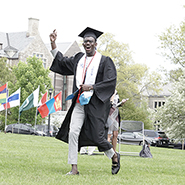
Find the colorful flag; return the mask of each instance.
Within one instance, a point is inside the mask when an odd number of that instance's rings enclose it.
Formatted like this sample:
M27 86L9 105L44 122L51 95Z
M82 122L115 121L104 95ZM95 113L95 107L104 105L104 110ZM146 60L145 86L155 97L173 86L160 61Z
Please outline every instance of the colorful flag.
M40 113L42 118L46 117L47 116L52 113L56 112L62 109L62 100L61 95L62 97L62 92L60 92L60 93L56 95L56 96L49 100L38 108L38 109Z
M12 94L7 98L7 103L2 104L0 107L0 111L5 110L7 107L7 109L10 108L15 107L20 105L20 88Z
M4 85L0 87L0 106L2 103L6 103L7 93L7 84L4 84Z
M24 101L19 110L19 114L21 115L22 111L24 111L28 110L33 107L37 107L38 105L39 90L39 86L33 93L29 95L25 101Z
M38 108L47 101L47 96L48 92L46 92L42 97L40 101L39 102L37 109L37 116L39 113Z
M47 96L48 92L47 92L42 96L41 100L40 100L38 105L40 106L40 105L44 104L47 100Z

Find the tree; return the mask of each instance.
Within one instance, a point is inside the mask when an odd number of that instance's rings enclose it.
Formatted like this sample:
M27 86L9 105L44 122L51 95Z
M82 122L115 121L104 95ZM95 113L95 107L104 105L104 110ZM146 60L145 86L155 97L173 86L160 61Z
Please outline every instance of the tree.
M183 75L177 79L179 80L174 82L174 86L171 92L172 93L170 97L166 98L166 101L164 106L160 107L157 108L154 114L155 121L159 123L161 128L166 131L169 137L172 138L177 139L181 139L185 138L185 70L183 70Z
M166 32L163 32L160 36L159 34L159 39L161 42L160 49L164 52L161 52L162 56L163 56L172 63L177 65L178 67L178 68L169 72L168 75L170 79L178 80L179 77L183 74L182 69L183 68L185 67L185 49L184 51L185 45L185 22L181 22L180 26L178 27L177 27L173 25L166 29Z
M127 44L121 43L115 40L114 37L116 37L112 34L110 33L106 33L102 35L98 41L98 51L103 55L111 57L115 64L117 69L121 66L120 65L124 63L125 65L129 64L134 63L131 54L132 56L132 53L129 48L129 45Z
M139 121L143 121L145 124L145 128L151 127L151 123L148 118L147 103L147 98L144 97L143 94L146 90L152 90L157 92L161 89L158 88L160 84L161 76L154 72L150 73L146 65L138 64L135 63L132 58L132 53L129 48L128 44L121 43L114 40L114 35L110 34L111 33L107 33L100 37L98 44L98 51L102 54L111 57L114 62L117 69L117 85L116 87L121 99L125 98L129 98L129 101L126 102L122 108L120 108L120 112L122 119L126 119Z
M35 57L29 57L26 62L27 63L19 61L18 65L13 67L13 72L16 77L17 81L9 83L10 94L14 92L21 87L21 105L25 100L33 91L37 89L40 84L40 97L41 99L41 94L44 94L48 88L51 88L51 80L48 75L49 75L49 69L45 69L42 64L42 60ZM34 125L35 121L36 108L35 107L25 111L23 111L20 117L20 122L23 123L29 123L33 125ZM8 122L7 124L15 122L15 123L18 122L18 117L19 107L15 107L10 109L11 114L8 117ZM37 122L41 122L41 119L40 114L37 118Z
M15 80L15 76L12 72L12 67L6 63L7 59L5 58L0 58L0 86L1 86L8 82L14 82Z
M172 91L171 97L167 98L164 106L160 108L158 108L154 115L155 115L155 119L158 124L163 128L161 129L165 129L169 136L169 137L174 138L180 139L185 138L185 121L184 123L185 115L184 103L185 97L184 91L185 87L184 85L185 69L185 49L184 51L185 45L185 22L183 20L178 27L173 25L166 29L166 32L165 32L158 36L161 42L160 49L164 50L161 54L168 60L173 64L175 64L178 68L171 70L168 72L166 72L168 79L174 83L174 87Z

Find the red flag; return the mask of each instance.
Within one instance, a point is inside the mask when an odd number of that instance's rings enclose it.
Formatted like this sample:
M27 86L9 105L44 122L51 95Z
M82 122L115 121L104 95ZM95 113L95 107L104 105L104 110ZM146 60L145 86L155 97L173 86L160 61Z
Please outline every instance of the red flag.
M39 102L39 106L43 104L47 101L47 95L48 93L47 90L45 94L44 94Z
M39 102L37 109L37 116L39 113L38 108L47 101L47 96L48 92L47 90L45 94L44 94Z
M41 105L38 109L38 110L40 113L42 117L43 118L50 114L58 111L62 109L62 92L61 92L58 94L53 98L49 100L45 103Z

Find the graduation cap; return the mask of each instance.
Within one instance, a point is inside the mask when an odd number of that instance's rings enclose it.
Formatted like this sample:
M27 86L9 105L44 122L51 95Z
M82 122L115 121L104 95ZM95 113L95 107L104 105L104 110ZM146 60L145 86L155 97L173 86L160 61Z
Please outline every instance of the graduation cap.
M95 40L104 33L102 32L89 27L86 28L86 29L81 32L78 36L83 38L87 37L91 37L95 38Z

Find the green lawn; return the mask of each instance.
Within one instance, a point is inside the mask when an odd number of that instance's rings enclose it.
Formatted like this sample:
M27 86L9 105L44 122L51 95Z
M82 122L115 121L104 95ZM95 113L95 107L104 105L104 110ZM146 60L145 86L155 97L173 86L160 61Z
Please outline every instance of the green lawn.
M38 185L47 185L45 184L53 185L62 184L66 185L70 184L91 185L97 184L98 185L117 185L121 184L130 185L161 185L169 185L171 184L176 185L185 184L185 151L173 149L160 148L156 147L151 147L151 152L154 158L143 158L136 156L121 155L121 167L120 172L116 175L111 175L111 161L105 155L98 155L88 156L79 154L78 159L78 169L80 172L80 176L68 176L64 175L72 168L67 162L68 150L68 145L51 137L46 137L26 135L8 134L0 133L0 134L0 185ZM141 146L122 145L120 150L127 152L135 151L138 152L141 150Z

